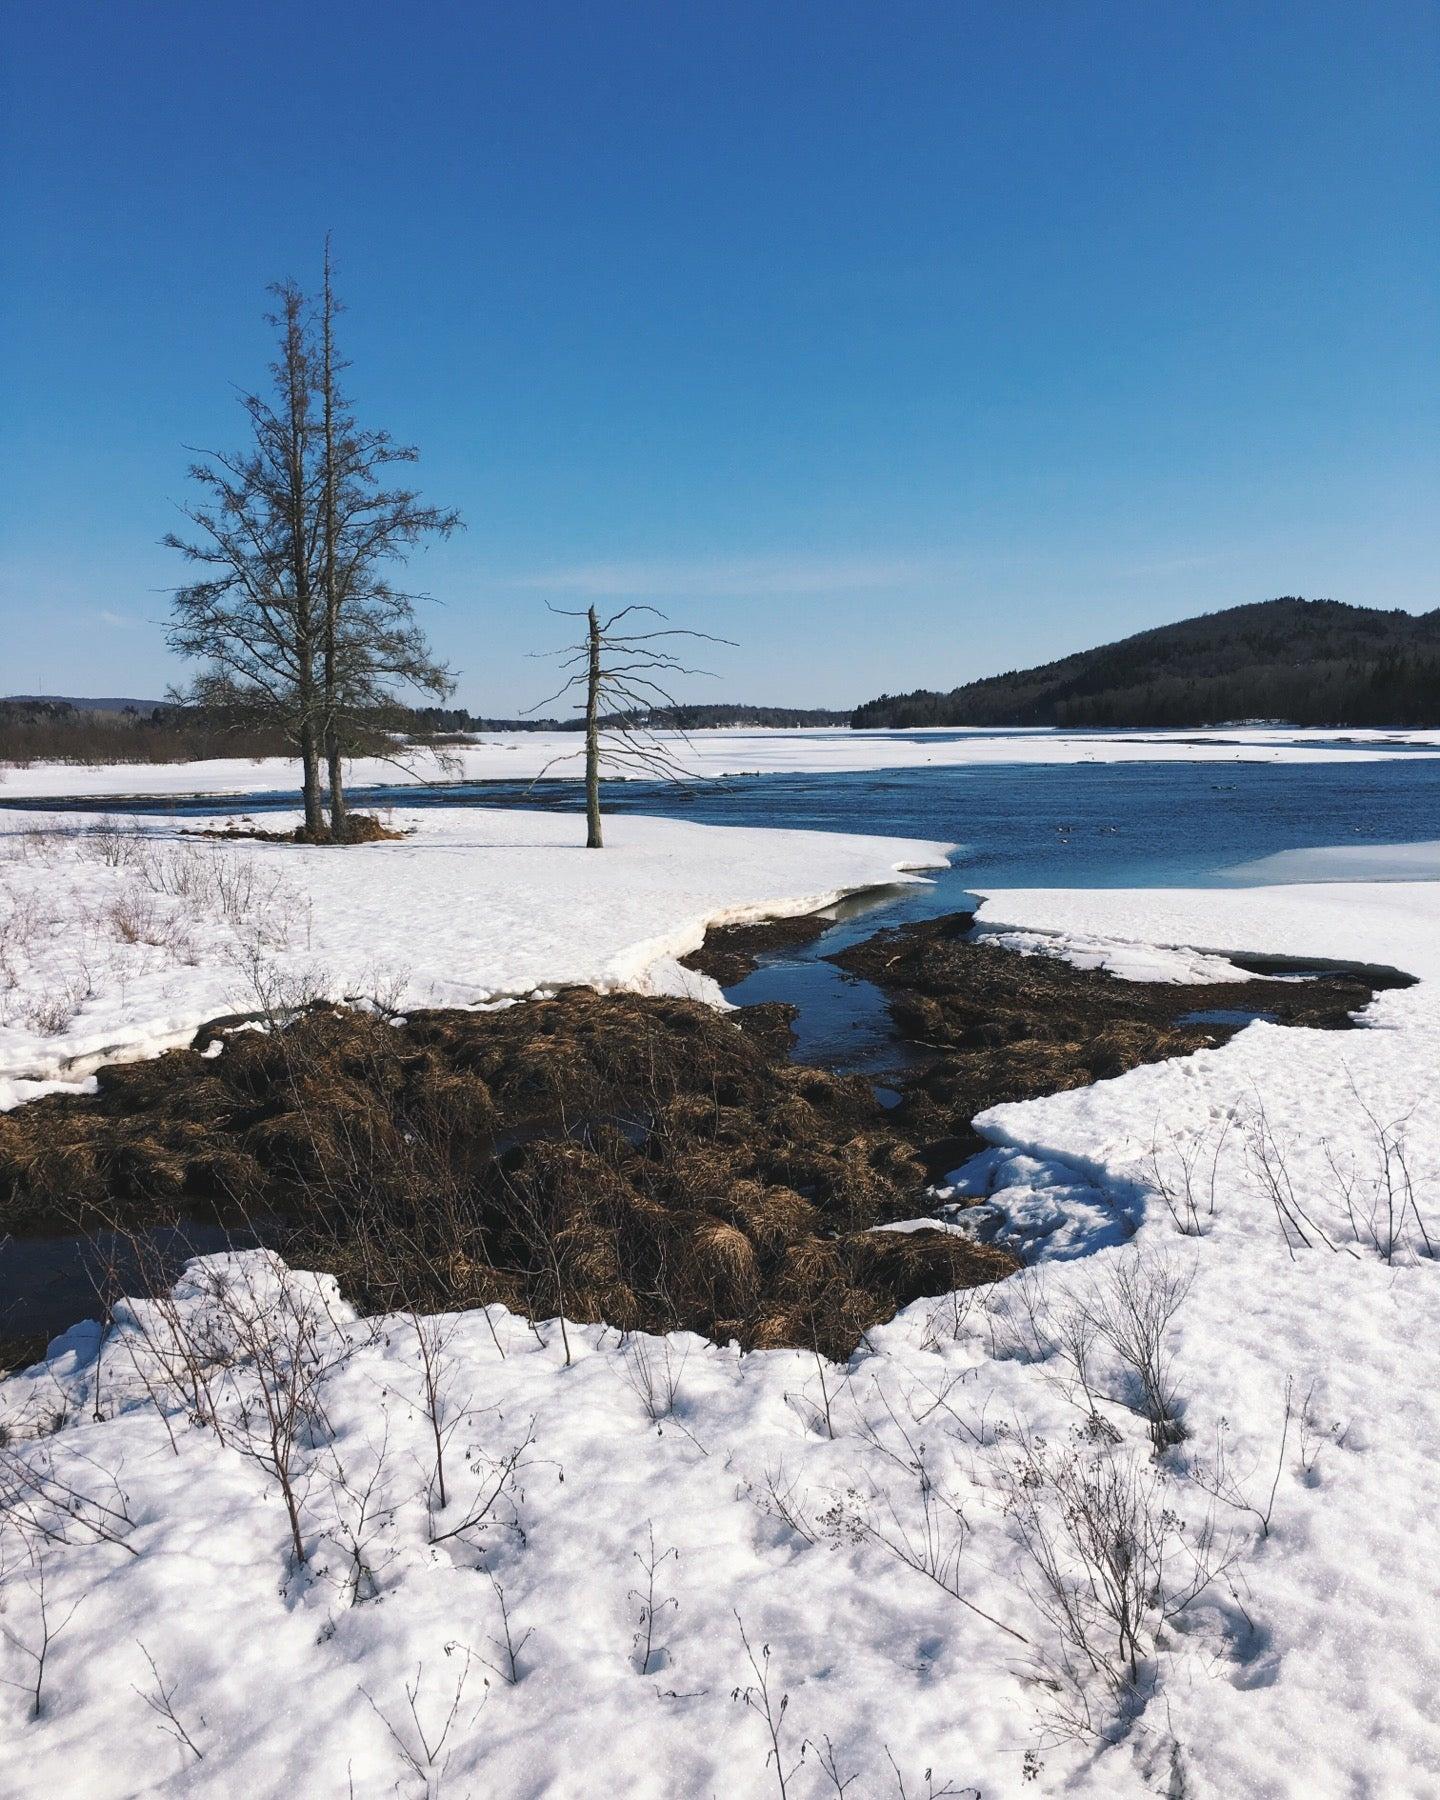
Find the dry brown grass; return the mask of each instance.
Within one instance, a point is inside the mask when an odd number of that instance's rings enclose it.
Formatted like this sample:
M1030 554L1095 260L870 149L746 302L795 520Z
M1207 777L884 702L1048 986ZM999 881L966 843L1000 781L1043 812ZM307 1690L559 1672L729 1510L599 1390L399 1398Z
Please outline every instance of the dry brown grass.
M911 1142L921 1146L931 1171L943 1173L982 1145L970 1122L985 1107L1092 1084L1143 1064L1189 1054L1229 1038L1240 1024L1188 1022L1193 1013L1264 1013L1284 1024L1346 1030L1380 985L1407 984L1409 977L1341 972L1302 982L1267 979L1196 985L1126 980L1049 955L1027 955L971 935L974 915L958 914L882 933L836 955L834 962L884 988L900 1035L931 1052L927 1065L901 1084L905 1093L892 1121Z
M318 1005L281 1030L227 1030L218 1058L193 1050L100 1071L95 1097L50 1097L0 1118L0 1224L156 1223L178 1214L233 1209L278 1221L271 1234L292 1258L335 1271L362 1305L439 1308L499 1301L530 1313L654 1330L683 1327L749 1346L806 1345L840 1357L907 1298L1008 1273L1010 1257L935 1231L897 1239L870 1228L924 1210L924 1172L865 1084L792 1066L772 1026L758 1031L692 1002L577 991L494 1013L417 1012L402 1029L368 1015Z

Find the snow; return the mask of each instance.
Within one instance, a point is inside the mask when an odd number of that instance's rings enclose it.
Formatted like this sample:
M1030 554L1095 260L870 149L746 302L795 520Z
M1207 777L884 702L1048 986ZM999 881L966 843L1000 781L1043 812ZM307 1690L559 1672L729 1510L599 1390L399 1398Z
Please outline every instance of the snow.
M1325 846L1284 851L1236 865L1223 872L1227 878L1264 885L1283 882L1399 881L1440 879L1440 840L1406 844Z
M1440 756L1440 731L1319 730L1276 727L1239 727L1184 731L935 730L885 731L746 729L706 730L671 740L679 761L697 777L761 773L846 772L933 766L1091 762L1341 762ZM297 787L294 759L234 759L194 763L88 765L41 763L0 769L0 798L107 797L130 795L251 794ZM576 779L576 733L515 732L481 734L438 759L432 751L407 755L407 768L379 758L355 758L350 765L350 786L429 783L446 780Z
M909 840L698 825L632 817L607 818L605 850L586 851L581 821L557 814L457 808L395 813L391 825L409 836L348 851L189 835L214 821L109 823L88 817L0 811L0 1110L54 1082L83 1080L98 1060L146 1056L188 1041L207 1019L319 993L414 1005L484 1005L567 984L683 992L718 1001L715 984L680 967L676 959L699 947L708 925L812 912L857 889L916 878L900 871L945 866L947 845ZM276 814L265 823L279 830L293 821Z
M864 1344L845 1369L793 1352L740 1353L692 1338L630 1340L601 1327L535 1330L498 1307L450 1319L443 1365L449 1504L435 1493L417 1331L410 1319L355 1321L328 1284L257 1254L193 1264L172 1301L135 1302L119 1315L98 1359L98 1328L80 1325L1 1389L12 1512L28 1527L34 1559L5 1537L0 1676L16 1683L0 1741L0 1792L70 1794L773 1796L778 1791L756 1687L768 1667L792 1800L832 1793L818 1761L829 1741L852 1798L964 1790L1076 1795L1431 1799L1440 1794L1440 1544L1432 1488L1440 1455L1440 1289L1421 1223L1440 1233L1440 882L1332 881L1219 890L991 892L987 928L1121 972L1187 980L1249 950L1356 959L1409 970L1419 984L1378 996L1362 1030L1337 1034L1252 1023L1223 1047L981 1117L991 1148L951 1179L1034 1267L986 1295L918 1301ZM565 946L565 978L638 979L690 939L708 908L734 915L770 905L790 880L808 904L924 853L878 842L614 821L619 849L596 857L562 848L574 821L424 813L424 837L354 853L283 852L313 910L315 942L348 968L366 953L394 955L397 927L424 985L462 950L471 998L519 991ZM1065 1470L1131 1482L1143 1516L1169 1542L1162 1582L1175 1615L1158 1634L1143 1633L1137 1716L1125 1718L1093 1679L1059 1679L1059 1638L1026 1547L1041 1527L1063 1537ZM289 1528L276 1479L256 1457L265 1363L233 1354L250 1320L271 1346L304 1328L325 1377L298 1457L306 1563L290 1560ZM1184 1438L1154 1457L1123 1358L1103 1332L1090 1346L1085 1385L1065 1357L1080 1310L1119 1320L1121 1287L1178 1296L1166 1343ZM206 1338L206 1405L166 1392L156 1355ZM336 941L338 870L367 869L364 925ZM42 1603L52 1628L40 1717L27 1719ZM374 1515L358 1597L348 1545L366 1492ZM642 1672L635 1634L656 1557L654 1655ZM1067 1736L1062 1715L1093 1707L1101 1738ZM521 919L501 904L507 881L525 881ZM163 1687L193 1750L154 1708ZM1198 1558L1215 1575L1182 1607ZM478 1524L461 1530L478 1497L500 1493ZM523 961L521 926L549 947Z

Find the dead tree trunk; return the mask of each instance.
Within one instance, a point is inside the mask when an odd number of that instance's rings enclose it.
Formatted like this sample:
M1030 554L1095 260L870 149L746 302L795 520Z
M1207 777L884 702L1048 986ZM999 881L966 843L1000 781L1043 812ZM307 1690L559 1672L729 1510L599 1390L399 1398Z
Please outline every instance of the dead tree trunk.
M545 765L537 780L559 763L585 758L586 848L603 848L600 802L601 763L612 771L663 780L685 780L688 774L676 751L657 730L671 725L675 703L664 684L666 676L707 674L684 664L668 645L670 640L683 638L716 643L729 641L678 627L620 634L615 627L630 614L648 614L663 620L664 616L651 606L632 604L602 621L594 604L583 610L549 609L585 622L584 638L553 653L569 673L557 692L538 705L549 705L566 695L576 695L575 710L583 713L584 749L560 754ZM688 747L683 731L675 734Z
M599 792L599 715L602 668L601 655L601 634L597 612L593 604L588 610L588 663L585 723L586 741L585 783L587 824L587 848L603 848Z

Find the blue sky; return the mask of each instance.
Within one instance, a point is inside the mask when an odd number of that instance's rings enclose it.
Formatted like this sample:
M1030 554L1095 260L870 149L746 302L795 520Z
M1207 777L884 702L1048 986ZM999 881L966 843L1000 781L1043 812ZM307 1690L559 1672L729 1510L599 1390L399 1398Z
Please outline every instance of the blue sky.
M241 434L234 386L257 381L267 358L265 283L316 276L324 231L333 230L354 390L367 417L420 446L424 493L463 510L469 530L418 562L433 642L459 669L462 702L507 714L543 695L549 670L525 654L558 641L545 605L642 598L740 645L714 655L713 697L844 705L886 689L951 684L1202 611L1291 591L1422 611L1439 604L1440 12L1431 0L1290 4L1106 0L506 3L47 3L7 9L4 22L0 498L0 691L160 692L175 674L161 629L177 560L157 546L185 492L186 444L232 446Z

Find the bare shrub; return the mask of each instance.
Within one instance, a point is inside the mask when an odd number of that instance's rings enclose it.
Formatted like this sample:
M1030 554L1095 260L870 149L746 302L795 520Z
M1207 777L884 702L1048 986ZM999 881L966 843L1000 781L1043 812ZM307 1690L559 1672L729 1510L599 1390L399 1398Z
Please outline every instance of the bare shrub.
M1219 1159L1234 1122L1228 1117L1206 1152L1207 1144L1198 1134L1187 1139L1172 1131L1164 1153L1160 1145L1158 1119L1147 1164L1152 1186L1160 1196L1176 1228L1184 1235L1198 1236L1207 1231L1216 1214Z
M926 1315L925 1334L920 1347L925 1350L938 1350L944 1342L959 1343L967 1336L972 1314L977 1305L984 1308L992 1291L992 1285L953 1289L941 1297Z
M806 1422L808 1428L833 1440L836 1435L836 1415L839 1400L848 1394L852 1371L838 1371L817 1351L813 1352L816 1370L815 1380L797 1392L786 1391L785 1400Z
M986 1306L992 1358L1020 1360L1040 1367L1043 1379L1086 1416L1093 1431L1107 1429L1099 1405L1109 1397L1100 1390L1094 1360L1098 1332L1091 1308L1072 1298L1053 1304L1042 1272L1032 1269L996 1290Z
M418 1665L413 1682L405 1684L406 1710L398 1721L382 1709L364 1686L359 1690L386 1730L409 1770L422 1783L426 1796L438 1796L453 1753L447 1747L460 1714L474 1658L472 1651L453 1641L443 1646L446 1657L460 1658L448 1704L442 1699L442 1711L430 1719L423 1718L420 1701L425 1679L424 1663ZM470 1723L485 1702L483 1698L470 1716Z
M1321 1144L1330 1184L1297 1181L1291 1165L1295 1139L1281 1136L1258 1095L1244 1126L1246 1163L1262 1195L1270 1200L1279 1231L1293 1260L1298 1250L1320 1248L1354 1257L1372 1253L1387 1263L1435 1256L1426 1183L1414 1166L1409 1140L1410 1112L1386 1120L1360 1092L1352 1076L1348 1085L1366 1151L1324 1137Z
M1213 1449L1207 1454L1197 1454L1190 1459L1189 1476L1202 1490L1236 1510L1255 1518L1262 1539L1268 1538L1291 1430L1296 1414L1293 1376L1287 1375L1284 1384L1283 1415L1273 1474L1263 1499L1251 1498L1250 1483L1257 1471L1255 1465L1243 1470L1236 1464L1229 1421L1223 1417L1217 1421Z
M55 984L44 992L29 998L20 1005L19 1014L23 1022L42 1035L59 1037L70 1028L88 995L88 983L81 976L73 976Z
M278 870L266 868L253 857L218 844L201 846L192 842L168 845L148 843L133 860L140 879L152 892L186 902L196 913L207 914L274 946L288 942L289 926L298 903L298 895Z
M439 1530L439 1520L432 1521L431 1542L437 1544L463 1539L496 1527L519 1531L518 1506L521 1473L528 1466L527 1453L534 1442L534 1421L532 1417L523 1440L497 1456L490 1456L476 1449L468 1454L464 1471L475 1483L470 1499L460 1508L458 1521Z
M21 1451L0 1446L0 1529L13 1529L33 1549L42 1544L113 1543L133 1556L139 1553L128 1540L135 1525L128 1496L114 1471L105 1470L88 1458L81 1459L95 1476L82 1487L75 1471L58 1469L54 1452L48 1445Z
M412 1310L410 1320L416 1339L421 1371L422 1409L433 1445L433 1464L428 1484L432 1507L443 1511L448 1504L445 1474L445 1455L450 1436L465 1416L468 1409L455 1407L450 1393L453 1372L447 1350L457 1322L453 1316L423 1316Z
M521 1678L519 1656L534 1631L530 1628L516 1637L504 1588L493 1571L487 1571L499 1606L501 1621L501 1634L500 1638L490 1637L489 1642L500 1658L500 1662L485 1664L512 1686L518 1685Z
M142 944L154 947L164 947L170 944L176 935L176 920L159 907L154 894L136 884L132 884L113 897L103 909L102 918L106 927L120 942L133 945Z
M278 1296L261 1299L246 1282L238 1295L229 1283L217 1282L215 1291L250 1379L234 1420L227 1422L226 1439L275 1480L285 1506L296 1564L308 1560L301 1519L306 1481L304 1453L330 1432L321 1396L325 1379L349 1353L349 1343L335 1340L330 1321L287 1280L282 1280Z
M969 1787L962 1790L946 1779L937 1782L933 1769L927 1767L923 1772L913 1792L914 1800L983 1800L979 1788ZM885 1746L885 1754L893 1775L897 1800L912 1800L912 1790L907 1784L888 1746Z
M737 1686L732 1692L732 1701L742 1703L762 1720L768 1739L765 1769L774 1768L776 1784L781 1800L788 1800L789 1786L803 1763L806 1752L804 1742L793 1764L785 1746L786 1716L789 1704L789 1693L776 1693L772 1687L771 1652L768 1644L762 1645L758 1658L749 1640L743 1621L737 1611L735 1616L753 1680L747 1684Z
M1216 1536L1212 1514L1195 1531L1188 1528L1175 1505L1175 1483L1161 1465L1132 1451L1092 1448L1077 1430L1066 1447L1055 1451L1039 1439L1021 1437L1018 1456L1005 1472L1006 1504L1027 1559L1027 1588L1049 1635L1033 1649L1036 1676L1049 1695L1048 1712L1064 1735L1110 1737L1128 1727L1147 1702L1156 1682L1153 1661L1162 1631L1175 1625L1237 1559L1233 1542Z
M1338 1201L1355 1243L1372 1250L1388 1264L1407 1254L1433 1258L1435 1250L1408 1144L1409 1113L1385 1122L1360 1093L1352 1077L1350 1084L1355 1106L1365 1121L1371 1150L1369 1169L1361 1165L1353 1152L1339 1151L1327 1140L1324 1144L1326 1159L1333 1178Z
M105 815L82 831L77 840L77 852L83 858L115 869L132 865L143 853L145 848L144 832L137 821L125 822L113 815Z
M159 1260L142 1237L114 1230L116 1243L126 1245L143 1286L153 1296L145 1302L119 1301L113 1309L115 1343L129 1365L129 1378L150 1403L166 1428L173 1453L179 1451L172 1416L179 1412L192 1426L209 1428L224 1442L221 1409L225 1377L236 1359L235 1349L217 1318L184 1302L164 1280ZM96 1410L99 1405L97 1364ZM115 1285L114 1269L108 1279Z
M635 1393L651 1422L657 1424L674 1413L689 1349L678 1354L670 1338L652 1339L637 1335L629 1339L623 1347L623 1366L627 1383Z
M260 934L242 932L229 953L229 961L241 977L243 996L254 1007L258 1020L272 1031L279 1032L295 1018L326 1000L335 986L329 971L317 965L299 967L278 965L273 958L271 945Z
M656 1598L656 1575L668 1558L678 1559L678 1551L673 1545L658 1553L656 1547L652 1520L647 1524L647 1550L631 1553L641 1566L644 1576L644 1590L631 1589L627 1597L638 1606L637 1628L632 1641L633 1658L638 1674L649 1675L655 1654L654 1637L656 1620L668 1608L678 1609L678 1600L672 1595Z
M203 1760L203 1753L197 1745L190 1731L181 1719L175 1708L176 1683L172 1682L167 1686L150 1652L137 1639L137 1644L150 1668L153 1680L153 1691L147 1692L131 1687L157 1717L160 1729L193 1754L197 1761Z
M1270 1200L1286 1247L1293 1259L1298 1248L1310 1249L1318 1243L1333 1251L1341 1249L1312 1211L1309 1196L1302 1197L1292 1181L1288 1151L1274 1130L1262 1101L1258 1101L1246 1126L1245 1143L1247 1162L1262 1191Z
M818 1768L827 1785L825 1791L835 1796L837 1800L844 1800L848 1791L860 1778L860 1771L842 1774L840 1756L828 1735L818 1742L806 1739L805 1749L814 1751Z
M164 1412L169 1390L182 1392L198 1423L208 1424L223 1442L260 1468L276 1487L284 1505L295 1566L308 1561L303 1518L306 1493L319 1464L316 1454L331 1436L322 1393L327 1379L351 1356L352 1342L309 1281L297 1277L266 1252L192 1264L185 1304L173 1294L142 1309L156 1323L146 1334L145 1377L149 1392Z
M1148 1422L1152 1443L1158 1453L1181 1441L1185 1435L1174 1385L1168 1339L1170 1327L1193 1282L1194 1270L1181 1270L1162 1256L1121 1255L1112 1262L1106 1284L1095 1288L1083 1304L1081 1317L1110 1348L1130 1375L1136 1395L1133 1406Z
M27 1591L33 1603L33 1619L23 1633L6 1624L0 1624L0 1634L20 1656L31 1664L33 1672L23 1680L4 1678L7 1685L18 1688L30 1697L29 1717L33 1720L41 1719L45 1710L44 1684L51 1652L56 1641L71 1621L82 1602L78 1598L61 1617L57 1615L47 1595L47 1578L44 1560L37 1555L33 1557L25 1578Z
M21 964L29 960L35 945L45 932L45 918L37 894L0 894L0 981L10 987L18 983Z
M332 1445L328 1461L334 1520L329 1530L347 1556L345 1584L352 1607L380 1597L380 1571L399 1553L396 1546L377 1548L392 1525L398 1508L390 1495L387 1477L389 1430L387 1422L367 1475L363 1480L345 1468Z
M816 1545L828 1532L810 1514L808 1501L799 1494L797 1482L782 1469L766 1469L759 1484L746 1483L745 1492L755 1505L768 1516L777 1520L807 1544Z
M867 1495L854 1488L838 1498L819 1523L828 1535L869 1543L931 1581L975 1615L1013 1639L1026 1643L1025 1636L976 1604L962 1589L961 1568L970 1529L959 1494L935 1467L936 1454L923 1440L913 1408L906 1413L877 1385L877 1393L899 1444L892 1444L874 1419L863 1419L860 1433L902 1478L887 1486L873 1481Z

